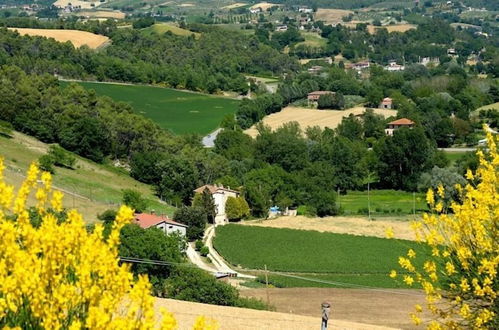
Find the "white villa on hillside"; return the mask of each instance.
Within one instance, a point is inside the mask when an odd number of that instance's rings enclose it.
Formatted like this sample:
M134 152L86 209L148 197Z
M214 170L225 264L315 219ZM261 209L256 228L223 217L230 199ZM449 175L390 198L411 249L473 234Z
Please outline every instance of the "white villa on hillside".
M195 193L203 193L207 189L213 197L214 202L216 211L215 221L215 225L228 223L228 218L226 214L225 209L226 203L228 198L231 197L237 198L240 194L238 191L230 189L229 187L223 187L223 185L204 185L194 190Z

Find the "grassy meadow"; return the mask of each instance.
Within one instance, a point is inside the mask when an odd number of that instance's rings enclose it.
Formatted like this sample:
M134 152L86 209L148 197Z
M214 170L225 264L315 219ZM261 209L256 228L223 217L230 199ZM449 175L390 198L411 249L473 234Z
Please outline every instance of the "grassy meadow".
M370 196L371 214L377 216L400 214L413 214L415 204L416 213L429 210L428 209L423 192L414 194L409 192L390 190L370 190ZM350 191L345 195L341 195L337 201L343 209L345 214L367 214L368 200L367 191Z
M53 175L53 186L65 194L64 201L65 208L77 208L87 222L94 222L97 215L107 209L116 209L121 202L123 189L134 189L140 191L145 198L149 200L149 209L153 209L157 212L172 215L174 210L171 206L160 203L153 193L152 187L134 180L125 172L110 165L101 165L77 156L77 161L74 169L55 167L55 175ZM19 133L15 133L14 137L10 138L0 135L0 157L4 158L6 168L4 175L8 184L14 185L17 190L25 178L26 172L30 164L47 152L48 146L32 137ZM32 195L29 201L32 206L35 202Z
M246 226L231 224L217 227L214 245L218 252L228 261L234 265L246 268L263 270L266 264L269 270L285 272L305 273L346 274L357 276L362 275L386 275L397 266L398 257L406 254L408 248L412 248L418 253L424 253L424 249L415 242L402 240L390 240L381 238L289 229Z
M203 134L208 134L217 128L224 116L235 113L239 101L228 98L152 86L85 82L79 82L77 83L88 89L93 89L99 95L105 95L110 97L117 101L121 101L131 104L136 112L156 122L159 126L176 134L194 133ZM66 86L69 82L61 82L61 86Z
M193 35L197 38L199 38L201 34L184 29L181 28L172 24L164 23L158 23L144 29L143 31L147 33L147 32L159 34L163 34L169 31L173 33L174 34L182 36L188 36Z

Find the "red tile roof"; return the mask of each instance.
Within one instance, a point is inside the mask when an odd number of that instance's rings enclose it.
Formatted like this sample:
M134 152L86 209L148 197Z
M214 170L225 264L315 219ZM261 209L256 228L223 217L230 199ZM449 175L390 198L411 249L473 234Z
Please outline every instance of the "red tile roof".
M405 118L401 118L401 119L396 120L389 123L387 124L392 125L414 125L415 123L409 119Z
M170 219L166 216L160 216L153 214L143 213L139 213L141 214L135 214L135 223L139 225L142 228L146 229L157 225L163 222L179 226L187 227L186 225L176 222Z

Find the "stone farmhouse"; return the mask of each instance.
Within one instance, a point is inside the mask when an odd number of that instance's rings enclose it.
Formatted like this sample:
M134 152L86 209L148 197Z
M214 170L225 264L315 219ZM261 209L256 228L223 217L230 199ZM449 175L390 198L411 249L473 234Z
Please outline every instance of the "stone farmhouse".
M212 196L214 201L216 213L215 220L215 225L224 224L229 222L228 218L225 211L226 202L229 197L237 198L241 194L237 191L221 185L204 185L194 190L195 193L203 193L207 189Z
M393 104L393 100L391 98L387 97L383 99L379 106L379 108L384 109L392 109Z

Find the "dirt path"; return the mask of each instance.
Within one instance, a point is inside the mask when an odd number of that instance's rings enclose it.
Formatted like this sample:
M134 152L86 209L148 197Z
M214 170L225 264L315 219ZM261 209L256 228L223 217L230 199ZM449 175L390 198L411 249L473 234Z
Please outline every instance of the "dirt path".
M310 218L302 216L292 217L284 216L275 219L267 220L259 220L242 222L243 225L248 225L279 228L285 228L307 230L314 230L322 232L328 232L349 234L365 236L385 237L385 230L389 227L393 228L395 238L411 240L415 239L414 234L410 226L410 220L400 220L396 218L378 219L370 221L365 217L338 217Z
M416 290L403 290L387 289L386 292L361 289L312 288L286 288L282 289L269 289L270 304L276 307L277 312L283 312L307 316L320 317L320 306L323 301L329 301L332 305L332 323L335 324L339 320L384 326L396 328L411 329L415 328L411 322L408 313L413 312L415 304L425 305L425 301L423 293ZM241 291L241 295L266 300L266 289L250 289Z
M206 317L217 321L220 330L295 330L313 330L320 329L321 319L319 315L311 316L306 316L265 311L261 311L232 307L219 306L167 299L156 299L155 304L155 308L158 314L162 307L166 308L169 312L173 313L177 321L180 330L187 329L191 329L197 316L202 315ZM339 320L335 320L327 329L347 329L351 330L370 329L391 329L386 327L375 326L370 324L362 324L349 321ZM316 308L320 308L320 303Z

